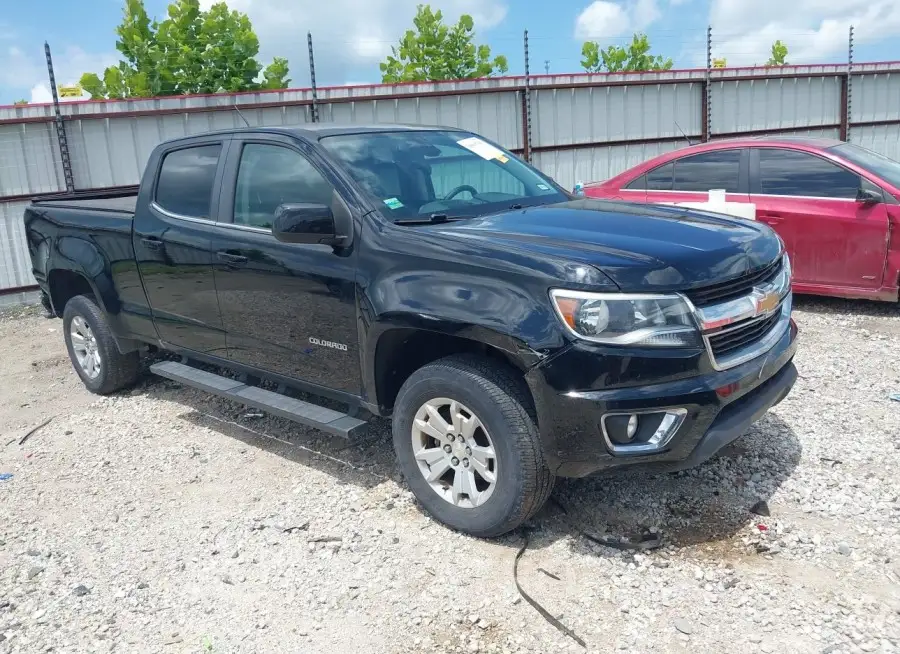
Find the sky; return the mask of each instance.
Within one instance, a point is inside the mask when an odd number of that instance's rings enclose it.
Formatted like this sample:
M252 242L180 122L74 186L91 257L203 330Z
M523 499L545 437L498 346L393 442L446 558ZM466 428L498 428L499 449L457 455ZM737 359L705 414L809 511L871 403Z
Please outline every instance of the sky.
M773 40L780 39L789 47L788 63L839 63L847 61L849 25L855 26L855 62L900 60L900 0L578 0L441 0L430 3L454 22L463 12L474 16L478 42L490 44L493 55L506 54L511 74L524 74L523 31L529 29L531 73L579 73L581 45L588 39L607 45L624 45L636 30L648 33L653 53L673 58L676 68L705 67L707 26L712 25L712 56L725 58L729 67L766 63ZM260 60L264 65L275 55L289 58L293 88L309 86L306 32L313 33L316 56L316 74L318 86L381 82L378 64L412 22L418 0L229 0L229 7L248 13L260 41ZM121 19L123 0L45 0L43 5L7 0L0 16L0 105L23 99L33 102L51 101L42 44L50 42L58 84L74 84L83 72L98 72L118 61L114 29ZM166 14L166 1L144 0L149 14L161 18ZM212 0L200 0L206 8Z

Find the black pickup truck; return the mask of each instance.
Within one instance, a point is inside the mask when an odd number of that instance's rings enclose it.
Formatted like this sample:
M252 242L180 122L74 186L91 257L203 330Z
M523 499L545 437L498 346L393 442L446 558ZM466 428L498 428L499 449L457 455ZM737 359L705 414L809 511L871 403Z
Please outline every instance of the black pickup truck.
M180 356L157 357L149 371L341 436L351 436L373 416L392 416L394 449L410 487L425 508L450 527L488 538L511 530L537 512L549 495L556 476L578 477L617 467L639 465L663 471L695 466L740 435L789 392L796 378L790 263L779 238L764 224L679 208L592 201L573 195L507 151L473 134L445 127L312 125L299 128L249 128L192 136L163 143L152 152L138 193L130 196L76 196L34 201L24 212L33 271L53 312L64 320L64 337L76 371L91 392L109 394L136 382L146 354L165 350Z

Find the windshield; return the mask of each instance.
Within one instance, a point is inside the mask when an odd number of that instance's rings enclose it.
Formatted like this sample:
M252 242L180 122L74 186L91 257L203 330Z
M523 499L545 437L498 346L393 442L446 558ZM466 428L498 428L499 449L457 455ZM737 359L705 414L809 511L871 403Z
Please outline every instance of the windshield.
M385 210L392 220L427 219L434 214L443 214L449 217L472 217L508 209L563 201L568 199L564 192L550 180L506 151L498 148L470 133L455 131L399 131L329 136L321 138L320 142Z
M830 149L840 156L879 177L896 188L900 189L900 162L891 159L867 149L850 143L841 144Z

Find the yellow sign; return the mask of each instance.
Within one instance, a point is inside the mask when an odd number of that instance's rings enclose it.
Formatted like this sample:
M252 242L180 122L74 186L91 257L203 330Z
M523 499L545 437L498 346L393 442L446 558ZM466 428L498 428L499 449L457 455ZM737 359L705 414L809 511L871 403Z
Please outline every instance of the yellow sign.
M78 85L72 85L70 86L58 86L59 97L80 97L82 94L82 88Z

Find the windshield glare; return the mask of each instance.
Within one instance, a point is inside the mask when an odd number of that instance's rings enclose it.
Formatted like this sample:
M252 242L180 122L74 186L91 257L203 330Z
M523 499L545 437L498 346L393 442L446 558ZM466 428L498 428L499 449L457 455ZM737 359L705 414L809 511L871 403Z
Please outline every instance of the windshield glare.
M384 213L394 220L403 219L427 218L434 214L445 214L451 217L473 217L509 208L564 201L568 198L553 182L505 151L470 133L453 131L397 131L322 137L320 142L384 209Z
M900 162L891 159L867 149L850 143L843 143L831 149L840 156L879 177L896 188L900 190Z

